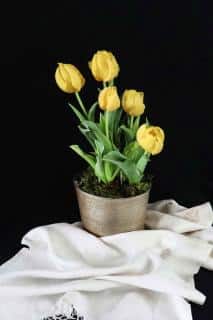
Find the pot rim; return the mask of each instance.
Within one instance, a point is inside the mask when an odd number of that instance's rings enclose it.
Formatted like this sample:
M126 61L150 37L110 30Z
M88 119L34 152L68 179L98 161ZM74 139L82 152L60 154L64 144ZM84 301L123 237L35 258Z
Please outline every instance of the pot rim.
M144 197L150 194L151 187L145 192L138 195L134 196L125 197L115 198L100 196L90 193L87 192L83 190L79 187L79 184L77 180L75 179L73 179L73 181L75 188L79 190L82 193L90 197L92 197L100 199L102 198L103 199L106 201L114 201L112 200L119 201L127 201L131 199L132 200L140 197Z

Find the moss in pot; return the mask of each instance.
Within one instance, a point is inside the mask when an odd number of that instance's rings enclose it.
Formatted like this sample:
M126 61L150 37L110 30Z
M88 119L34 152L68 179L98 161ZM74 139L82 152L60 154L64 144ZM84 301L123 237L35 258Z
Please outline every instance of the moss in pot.
M119 72L119 65L111 52L103 50L96 52L89 64L93 76L103 87L98 89L97 100L90 108L86 108L79 94L85 83L84 77L76 67L70 64L59 63L55 75L56 82L61 90L75 95L79 104L79 108L70 103L68 104L79 120L78 128L85 137L91 148L91 152L86 152L76 144L69 147L86 161L89 166L85 171L74 180L82 222L87 230L99 236L103 236L118 233L143 229L152 177L144 173L152 155L158 154L162 151L164 143L164 132L160 127L151 125L147 118L143 122L142 119L145 109L143 92L130 89L124 91L121 99L114 81Z

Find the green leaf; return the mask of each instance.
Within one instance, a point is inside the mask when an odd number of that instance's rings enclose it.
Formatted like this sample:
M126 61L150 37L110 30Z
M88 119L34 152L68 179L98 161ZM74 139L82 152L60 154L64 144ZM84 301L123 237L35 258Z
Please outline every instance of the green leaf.
M105 153L106 153L112 150L113 148L111 142L104 134L101 130L96 124L96 123L89 121L84 121L82 124L85 128L90 130L94 135L96 139L104 145L104 149Z
M141 156L136 165L138 170L140 171L142 175L143 175L147 165L150 160L149 161L150 155L144 152L145 153Z
M105 183L107 182L107 179L105 175L105 171L104 164L102 157L102 155L104 151L104 146L100 141L96 140L95 139L96 153L96 159L95 172L96 176L100 179L98 180L101 181Z
M103 164L103 157L102 157L104 150L104 144L97 140L95 140L96 150L96 156L97 154L96 163L96 167L95 172L98 177L104 182L111 182L113 179L113 175L116 168L115 168L113 164L104 162ZM103 171L100 171L101 170Z
M111 141L114 141L115 136L116 138L119 122L120 122L120 118L122 113L122 109L120 108L116 110L111 112L108 112L108 116L109 130Z
M111 182L112 181L113 181L119 173L120 171L120 169L119 168L115 166L115 170L113 174Z
M101 181L105 183L107 182L105 175L104 167L102 159L98 156L96 158L96 162L94 170L95 172L95 174L98 178L100 182Z
M104 114L100 113L99 118L100 116L99 120L99 124L98 125L101 131L105 134L105 119Z
M95 158L91 155L90 155L82 150L78 145L70 145L72 146L68 146L73 150L88 163L89 163L90 166L94 169L95 169Z
M104 161L106 162L104 162L104 167L105 175L107 182L110 182L114 180L114 173L116 169L115 165L109 162Z
M147 117L146 118L146 125L149 126L150 126L150 123Z
M120 121L123 111L123 110L124 109L120 108L115 111L114 120L114 129L117 130L119 125Z
M141 157L143 155L144 151L137 142L138 141L134 141L132 142L126 146L123 152L126 157L136 163L137 163L137 162Z
M105 161L107 161L116 165L124 174L127 178L130 184L139 183L142 177L141 176L140 172L137 168L135 163L131 160L128 159L119 152L118 151L114 151L105 155L103 159Z
M103 143L99 142L101 141L95 140L96 152L99 156L103 156L102 155L104 151L104 147Z
M110 159L116 161L122 161L126 160L126 157L123 155L117 150L116 151L112 151L106 154L107 155L103 157L103 160L106 161L105 166L105 173L108 181L110 182L114 180L119 171L119 169L117 165L113 164L113 163L108 161L108 159Z
M89 131L91 130L83 128L80 124L78 127L80 131L85 137L93 148L94 150L96 149L94 141L94 135Z
M140 121L141 116L137 116L134 122L133 126L133 130L135 137L137 132L137 131L139 127Z
M118 128L120 129L118 130L123 132L125 137L126 143L129 143L133 141L134 139L134 133L132 129L128 128L124 125L122 125Z
M68 103L68 104L72 110L78 118L80 121L81 122L85 121L86 119L86 118L77 108L72 105L73 104Z
M103 159L106 160L111 159L117 161L122 161L127 160L127 157L121 153L117 150L113 150L115 151L111 151L105 155Z
M98 104L98 102L95 102L91 107L88 112L88 120L91 121L95 121L95 114L96 108Z

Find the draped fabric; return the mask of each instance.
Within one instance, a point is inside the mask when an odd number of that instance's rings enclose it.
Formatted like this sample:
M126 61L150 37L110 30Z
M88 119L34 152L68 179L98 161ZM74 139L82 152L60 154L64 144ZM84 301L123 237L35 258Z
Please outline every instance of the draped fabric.
M213 271L213 213L210 203L206 203L190 208L183 207L173 200L163 200L148 205L146 224L146 229L142 230L118 234L99 238L84 230L80 222L71 224L65 223L59 223L35 228L27 233L22 240L24 246L15 256L0 267L0 319L9 320L15 319L30 320L64 320L68 319L87 320L124 320L132 318L151 320L192 320L190 301L202 305L207 297L195 287L194 276L202 266Z

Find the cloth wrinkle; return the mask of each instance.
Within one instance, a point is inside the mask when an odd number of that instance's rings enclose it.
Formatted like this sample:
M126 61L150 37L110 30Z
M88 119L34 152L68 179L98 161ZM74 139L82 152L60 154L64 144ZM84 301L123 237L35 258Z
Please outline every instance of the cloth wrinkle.
M22 244L29 248L22 248L15 256L0 267L0 319L11 320L16 317L23 320L34 320L59 319L59 314L64 319L95 320L120 320L143 317L147 320L192 320L191 310L189 301L202 305L207 297L195 287L194 276L203 267L211 271L213 270L213 212L210 203L201 204L187 209L172 199L168 199L149 204L145 224L145 230L140 230L101 237L97 237L84 229L81 222L70 224L64 222L34 228L23 237ZM8 310L13 315L8 315Z

